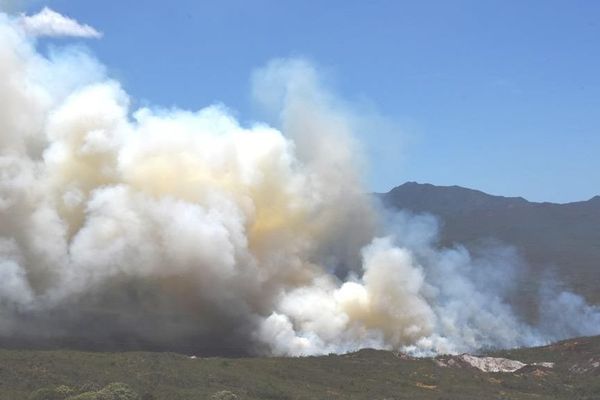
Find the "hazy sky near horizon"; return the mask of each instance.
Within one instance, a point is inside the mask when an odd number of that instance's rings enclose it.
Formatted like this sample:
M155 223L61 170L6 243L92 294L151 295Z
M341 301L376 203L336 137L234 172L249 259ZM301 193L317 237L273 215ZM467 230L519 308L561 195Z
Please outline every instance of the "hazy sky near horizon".
M243 122L258 119L250 100L250 74L274 57L303 57L316 63L335 92L358 109L375 110L391 122L360 133L370 163L369 184L373 191L385 191L408 180L443 185L461 185L500 195L522 196L530 200L563 202L587 199L600 193L600 1L489 1L485 0L419 1L310 1L238 0L106 1L36 0L27 2L11 1L13 12L37 13L44 5L97 29L105 34L99 40L43 39L39 47L77 43L87 46L138 103L197 109L219 101L233 110Z

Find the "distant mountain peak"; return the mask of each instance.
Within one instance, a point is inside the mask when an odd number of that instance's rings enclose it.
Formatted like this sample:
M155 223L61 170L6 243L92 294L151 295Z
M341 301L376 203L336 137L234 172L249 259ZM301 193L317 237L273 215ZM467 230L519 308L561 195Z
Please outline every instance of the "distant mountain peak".
M455 213L472 212L476 210L484 210L490 208L509 208L526 206L530 203L522 197L512 197L494 196L478 190L463 187L455 185L451 186L438 186L427 183L419 183L410 181L394 188L385 194L381 195L385 203L389 203L398 208L404 208L419 212L433 212L443 215L448 212Z
M421 183L414 181L408 181L391 189L388 193L380 194L382 196L389 196L395 193L401 193L406 194L407 192L412 193L417 192L425 194L434 194L437 196L442 196L450 193L454 196L465 197L481 197L497 199L501 201L511 201L515 204L523 205L528 204L534 205L535 204L550 206L557 205L564 205L579 204L591 202L596 203L600 203L600 195L596 195L588 200L565 203L543 202L533 202L528 200L521 196L506 196L490 194L476 189L455 185L443 186L445 185L435 185L428 183Z
M600 196L595 196L588 200L563 204L530 202L520 197L505 197L491 195L477 190L454 186L438 186L413 182L407 182L391 190L387 193L377 195L385 206L392 210L399 209L417 213L428 213L438 216L441 222L440 241L442 245L465 244L477 244L489 239L514 246L535 269L543 270L554 268L566 283L591 299L600 303L600 297L597 284L600 271Z

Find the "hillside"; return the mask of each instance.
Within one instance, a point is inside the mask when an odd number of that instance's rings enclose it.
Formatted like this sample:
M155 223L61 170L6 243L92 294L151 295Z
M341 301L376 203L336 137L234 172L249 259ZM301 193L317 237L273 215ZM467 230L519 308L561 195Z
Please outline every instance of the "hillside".
M300 358L198 358L170 353L131 352L127 353L96 353L69 351L32 351L0 350L0 400L62 400L67 398L80 400L121 399L134 400L257 399L363 399L367 400L400 399L540 399L598 399L600 395L600 336L570 340L544 347L500 352L492 355L530 363L554 362L552 367L530 365L511 372L484 372L463 363L455 362L450 366L443 365L449 361L449 357L414 359L401 354L383 351L365 350L350 354ZM122 397L103 397L95 393L111 390L122 392ZM121 382L125 384L105 388L112 382ZM230 391L236 397L229 396L222 391Z
M462 243L472 247L485 240L492 239L514 246L530 265L532 274L528 278L532 282L554 274L576 292L582 294L592 303L600 303L600 195L586 201L563 204L529 202L522 198L494 196L479 191L456 186L445 187L409 182L397 187L386 193L378 195L387 207L403 209L418 213L430 213L439 217L441 222L441 242L446 245Z

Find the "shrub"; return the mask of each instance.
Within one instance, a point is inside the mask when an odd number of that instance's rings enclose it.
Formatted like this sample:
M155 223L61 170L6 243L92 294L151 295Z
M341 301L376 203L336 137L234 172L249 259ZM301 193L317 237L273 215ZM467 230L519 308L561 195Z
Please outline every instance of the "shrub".
M112 383L98 391L92 392L86 392L69 398L66 400L140 400L140 396L127 385L123 383Z
M62 400L65 398L60 396L59 394L55 392L53 388L43 388L35 391L29 396L29 400Z
M229 391L224 390L213 394L210 398L210 400L238 400L239 398L238 396L233 393Z
M56 387L39 389L35 391L30 395L29 400L64 400L75 392L73 389L65 385L61 385Z
M68 398L67 400L104 400L104 398L100 396L98 392L86 392L73 397Z
M134 391L127 385L123 383L113 383L103 388L99 393L103 395L106 400L139 400L139 395Z
M97 383L93 382L86 382L80 386L78 391L79 393L90 392L96 392L101 390L102 386Z

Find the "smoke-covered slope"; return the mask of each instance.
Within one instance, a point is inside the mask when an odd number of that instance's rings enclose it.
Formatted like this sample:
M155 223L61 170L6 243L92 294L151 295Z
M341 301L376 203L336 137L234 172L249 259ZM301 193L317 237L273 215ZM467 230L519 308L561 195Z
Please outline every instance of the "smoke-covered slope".
M479 191L456 186L445 187L408 182L380 196L387 206L419 213L431 213L441 218L441 241L446 244L463 243L473 247L487 239L494 239L516 247L531 265L531 281L541 278L545 279L558 277L573 289L596 303L600 302L600 195L589 200L564 204L530 202L522 198L494 196Z

